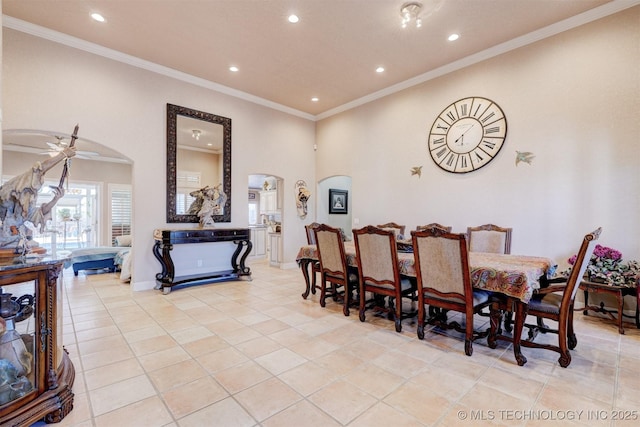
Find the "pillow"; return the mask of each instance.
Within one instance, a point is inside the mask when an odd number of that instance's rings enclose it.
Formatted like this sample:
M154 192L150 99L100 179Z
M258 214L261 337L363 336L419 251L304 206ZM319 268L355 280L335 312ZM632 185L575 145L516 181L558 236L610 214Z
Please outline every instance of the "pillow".
M132 236L130 235L121 235L123 236L118 236L115 238L116 242L116 245L120 247L130 247L132 244Z
M122 250L121 252L127 251L127 253L123 255L123 261L121 266L120 277L120 281L127 282L131 280L132 260L132 253L133 249L129 250Z

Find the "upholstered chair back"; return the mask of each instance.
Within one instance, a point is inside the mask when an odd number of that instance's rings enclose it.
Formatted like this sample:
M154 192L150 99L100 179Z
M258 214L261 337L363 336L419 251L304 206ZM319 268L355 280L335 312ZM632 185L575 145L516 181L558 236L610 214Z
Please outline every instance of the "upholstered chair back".
M501 227L491 224L488 224L476 227L467 227L467 236L469 243L469 251L474 252L480 252L504 254L510 254L511 246L511 239L512 229Z
M449 297L465 300L465 293L472 289L465 290L465 285L469 272L463 270L464 266L468 269L467 259L461 259L466 253L466 241L464 235L445 234L437 235L425 235L421 233L414 233L414 255L419 261L419 269L422 282L422 287L428 291L432 289L444 294L452 293L458 294ZM465 245L465 251L461 251L461 244Z

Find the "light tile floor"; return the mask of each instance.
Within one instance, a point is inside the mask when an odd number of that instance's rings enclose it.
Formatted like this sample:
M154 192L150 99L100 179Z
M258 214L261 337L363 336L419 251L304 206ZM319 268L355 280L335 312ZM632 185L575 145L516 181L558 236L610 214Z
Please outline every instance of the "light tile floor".
M315 294L303 301L303 279L299 270L281 270L253 261L253 281L229 282L188 287L164 295L158 291L132 292L112 274L74 276L65 271L64 342L76 369L74 410L59 424L63 426L418 426L466 426L486 424L517 426L587 425L635 427L640 416L640 332L631 324L627 324L626 335L619 335L612 321L576 313L577 346L569 369L559 367L556 352L524 348L528 362L523 368L516 365L510 345L503 343L493 350L486 347L486 340L475 342L473 357L465 357L460 334L445 335L427 330L424 341L418 340L411 319L403 321L403 333L396 333L391 321L368 314L366 322L360 322L356 311L346 318L339 305L331 301L322 309ZM476 327L487 328L487 318L478 317Z

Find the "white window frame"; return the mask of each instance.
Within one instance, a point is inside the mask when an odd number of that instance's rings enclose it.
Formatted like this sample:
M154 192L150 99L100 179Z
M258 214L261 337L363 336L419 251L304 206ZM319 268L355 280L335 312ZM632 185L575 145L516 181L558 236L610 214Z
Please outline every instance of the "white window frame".
M131 233L133 218L133 208L132 185L122 184L108 184L108 228L107 232L109 245L113 246L115 237L113 231L114 222L113 221L114 216L113 211L113 196L115 192L124 193L128 193L130 202L128 231L117 235L127 234Z
M190 195L190 193L203 187L201 184L202 180L201 177L202 173L198 171L194 171L178 170L176 174L176 214L180 215L182 214L186 214L196 198Z

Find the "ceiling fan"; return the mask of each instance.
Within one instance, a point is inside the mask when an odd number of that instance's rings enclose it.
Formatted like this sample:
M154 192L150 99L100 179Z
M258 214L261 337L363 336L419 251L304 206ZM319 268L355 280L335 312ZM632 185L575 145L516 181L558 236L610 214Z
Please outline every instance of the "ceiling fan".
M55 156L69 146L70 140L66 140L64 136L54 135L56 142L52 142L48 141L46 143L49 148L46 152L43 152L39 154L47 154L51 157ZM100 156L98 152L77 150L75 157L81 159L91 159Z

